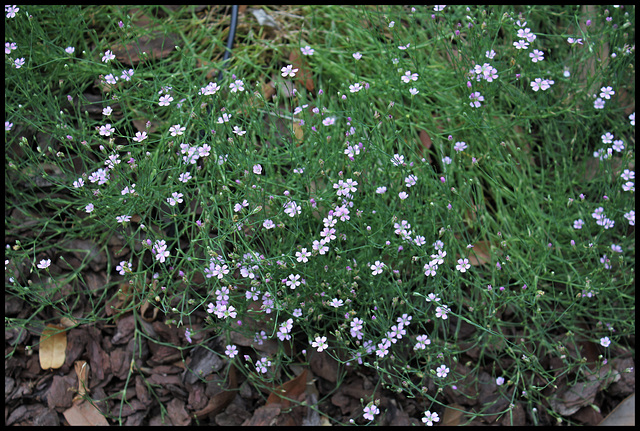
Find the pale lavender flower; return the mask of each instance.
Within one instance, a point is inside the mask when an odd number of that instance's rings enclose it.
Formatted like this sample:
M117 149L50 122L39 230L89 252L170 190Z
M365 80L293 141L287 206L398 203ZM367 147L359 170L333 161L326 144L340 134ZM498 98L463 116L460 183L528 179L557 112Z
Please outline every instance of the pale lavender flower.
M467 144L463 141L459 142L456 142L454 145L454 150L457 152L461 152L465 150L468 147Z
M234 82L229 85L230 90L234 93L236 92L240 92L244 91L244 84L242 80L235 80Z
M102 58L102 61L106 63L110 62L110 61L115 59L115 54L111 53L113 52L109 50L106 50Z
M40 269L44 269L48 268L51 264L51 259L42 259L37 265L38 268Z
M311 346L317 349L318 352L323 352L321 351L328 349L327 338L326 336L317 336L313 342L311 342Z
M238 350L237 346L233 345L227 345L225 349L225 355L231 359L232 359L238 354Z
M440 365L436 370L436 375L441 378L443 378L447 376L450 370L449 369L446 365Z
M609 86L605 87L603 87L601 88L601 92L599 95L600 97L608 100L609 99L615 94L615 91Z
M298 70L297 68L293 70L293 66L289 64L281 69L281 76L284 77L295 77L295 75Z
M425 411L424 413L424 417L422 418L422 422L426 424L426 426L433 426L434 422L438 422L441 420L436 412Z
M309 46L308 45L304 47L299 48L301 49L301 53L306 56L310 56L314 54L315 50Z
M159 106L169 106L170 104L174 99L170 95L166 94L167 95L162 95L159 99Z
M364 407L363 411L364 411L363 417L367 420L371 421L374 420L375 416L376 415L380 413L379 409L378 408L375 404L371 403L368 404L368 405Z

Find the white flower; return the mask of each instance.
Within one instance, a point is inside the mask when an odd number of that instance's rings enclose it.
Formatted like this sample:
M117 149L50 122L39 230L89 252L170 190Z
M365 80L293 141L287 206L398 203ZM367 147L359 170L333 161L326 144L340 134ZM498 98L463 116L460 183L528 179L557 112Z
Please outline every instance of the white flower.
M433 426L433 422L438 422L440 419L437 413L435 412L425 411L424 414L425 415L422 419L422 422L426 424L428 426Z
M379 261L377 261L372 265L370 267L372 271L372 275L377 275L382 273L384 268L385 264Z
M44 259L40 261L40 263L36 266L41 269L45 269L49 267L51 263L51 259Z
M443 378L447 376L450 370L449 369L446 365L442 365L436 369L436 375L439 377Z
M317 336L313 342L311 343L312 347L316 348L319 353L328 348L328 344L326 343L327 337L325 336L319 337L321 336Z
M301 207L294 201L288 201L284 206L284 212L291 217L295 217L295 216L300 214L301 212Z
M282 77L295 77L295 75L298 70L297 68L295 69L294 70L292 65L287 65L281 69L281 73Z

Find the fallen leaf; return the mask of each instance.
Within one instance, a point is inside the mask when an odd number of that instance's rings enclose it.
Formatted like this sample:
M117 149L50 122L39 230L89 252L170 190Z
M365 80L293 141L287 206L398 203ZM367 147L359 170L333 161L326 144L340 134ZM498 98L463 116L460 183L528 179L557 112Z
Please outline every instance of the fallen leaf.
M175 49L180 39L177 35L171 33L166 35L163 31L155 31L147 35L143 35L136 39L136 42L125 46L119 45L112 47L112 51L118 61L127 65L134 65L147 60L156 60L165 58Z
M449 406L446 406L443 415L442 421L440 425L445 426L456 426L460 425L462 418L464 414L464 410L463 406L454 403Z
M300 425L306 414L307 407L299 404L306 399L305 393L307 388L307 381L308 373L306 368L301 374L276 388L271 389L271 393L267 399L264 407L275 406L281 411L275 418L270 418L272 424L279 426L285 426Z
M428 152L432 145L432 141L429 134L425 131L420 129L419 134L419 138L421 145L419 149L420 155L424 158L424 154Z
M600 426L635 426L635 393L634 393L622 401L603 421L598 424Z
M109 426L109 423L99 410L93 404L83 401L73 403L75 404L71 407L62 413L70 426Z
M66 328L68 329L74 327L79 324L78 320L72 317L67 317L65 316L60 319L60 324Z
M85 361L76 361L74 364L75 371L77 375L78 379L78 390L77 394L74 398L74 402L75 401L82 399L85 394L87 394L88 390L89 382L88 384L89 376L89 364Z
M276 21L262 9L252 9L251 11L254 16L257 20L259 25L262 26L271 27L277 29L278 25Z
M339 365L337 361L324 352L316 353L315 352L311 355L310 362L310 366L313 373L333 383L337 382Z
M562 416L571 416L583 407L593 404L595 400L596 393L608 385L614 376L608 376L610 369L610 365L606 365L592 374L588 374L586 380L577 382L575 385L565 387L561 389L550 399L549 403L553 410Z
M147 322L153 322L156 318L158 314L159 309L151 304L146 300L145 300L140 307L140 314L142 319Z
M299 70L296 74L296 79L300 85L305 87L307 91L312 92L315 88L313 79L312 78L312 74L307 67L306 63L298 50L294 50L290 52L289 61L293 68Z
M192 413L194 417L199 418L210 415L216 415L225 409L233 400L237 396L237 391L233 390L237 388L237 380L235 368L232 364L230 364L228 386L226 389L216 394L210 398L208 404L202 409Z
M60 368L65 363L67 340L65 327L51 324L47 324L47 327L43 329L42 335L40 336L39 353L40 366L44 370Z
M267 399L266 404L276 403L280 403L283 408L287 408L291 403L290 399L298 399L299 396L305 392L307 385L307 370L305 369L301 374L296 377L273 389L271 393Z
M483 241L479 241L473 244L475 246L471 249L471 253L469 255L469 263L473 266L480 266L486 263L491 262L491 251L490 253L491 246L491 242L484 240Z
M298 121L293 121L292 126L293 131L297 141L301 144L304 138L304 132Z

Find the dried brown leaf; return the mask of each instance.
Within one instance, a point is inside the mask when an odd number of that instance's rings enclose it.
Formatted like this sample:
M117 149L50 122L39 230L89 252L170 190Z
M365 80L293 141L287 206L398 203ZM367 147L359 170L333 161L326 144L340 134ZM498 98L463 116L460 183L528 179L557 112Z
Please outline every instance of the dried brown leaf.
M74 398L74 401L81 399L84 395L88 393L89 381L89 373L90 365L85 361L80 360L74 363L75 372L76 372L78 380L78 389L77 394Z
M319 353L313 353L310 359L310 366L313 373L333 383L337 382L338 374L338 362L330 356L324 352Z
M293 121L292 126L293 131L296 139L301 144L304 138L304 132L298 121Z
M613 374L609 374L610 369L610 365L606 365L592 374L588 374L586 380L577 382L575 385L562 387L554 395L549 402L554 411L563 416L571 416L583 407L593 404L597 393L609 384L613 378Z
M429 134L425 131L420 129L419 134L419 138L421 145L419 149L420 155L424 157L424 154L428 152L432 145L432 141Z
M159 310L159 309L151 304L146 300L145 300L140 307L140 314L142 319L147 322L152 322L156 320Z
M66 331L63 326L49 324L44 328L40 338L39 353L40 366L43 370L60 368L65 363L67 340Z
M613 410L603 421L598 424L600 426L635 426L635 393L628 397Z
M63 414L68 423L72 426L109 426L109 423L99 410L92 404L84 401L74 403L72 407L64 411Z
M112 51L118 61L127 65L135 65L148 59L155 60L165 58L174 50L180 39L176 34L165 34L164 31L155 31L147 35L143 35L136 39L136 42L125 46L121 45L117 45L112 48Z
M473 266L480 266L486 263L491 262L491 243L488 241L477 241L474 245L469 256L469 263Z
M293 50L290 54L289 61L293 68L299 70L296 74L296 79L300 86L304 86L309 92L313 91L315 87L311 72L308 68L306 63L298 50Z
M442 417L442 421L440 425L445 426L459 426L464 414L464 410L463 406L454 403L446 407Z
M209 400L208 404L203 409L193 412L193 415L197 418L199 418L210 415L214 415L225 409L233 400L236 396L237 392L232 389L237 389L237 380L235 367L230 364L228 384L227 389L212 396Z
M291 403L290 399L298 399L298 397L306 391L307 385L307 368L302 373L293 379L286 382L278 387L273 389L265 404L280 403L283 408L289 407Z

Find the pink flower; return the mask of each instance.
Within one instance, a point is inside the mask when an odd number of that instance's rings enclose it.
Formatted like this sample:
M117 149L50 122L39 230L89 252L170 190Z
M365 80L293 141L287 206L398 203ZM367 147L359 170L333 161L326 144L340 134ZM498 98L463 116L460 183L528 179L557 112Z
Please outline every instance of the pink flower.
M327 338L326 336L319 337L321 336L317 336L313 342L311 343L312 347L316 348L318 352L323 352L321 351L328 349Z
M374 420L375 416L376 415L380 413L379 409L378 408L375 404L371 403L368 404L368 405L364 407L363 412L364 410L363 418L370 421Z
M295 75L298 70L297 68L295 69L294 70L292 65L287 65L281 69L281 73L282 77L295 77Z
M463 273L467 271L470 267L469 260L466 258L462 259L458 259L458 265L456 265L456 269L461 272Z
M171 96L167 94L160 97L159 102L159 106L169 106L172 101L175 100Z
M106 63L107 63L112 60L115 59L115 55L110 50L106 50L102 58L102 61Z
M51 259L44 259L40 261L40 263L36 266L40 269L45 269L49 267L51 263Z
M436 375L439 377L443 378L447 376L450 370L449 368L444 365L442 365L436 369Z
M422 422L426 424L426 426L433 426L433 422L438 422L440 419L437 413L435 412L425 411L424 413L424 417L422 418Z
M103 136L107 136L107 137L114 133L115 129L113 128L111 124L107 123L106 125L102 126L99 127L99 134Z

